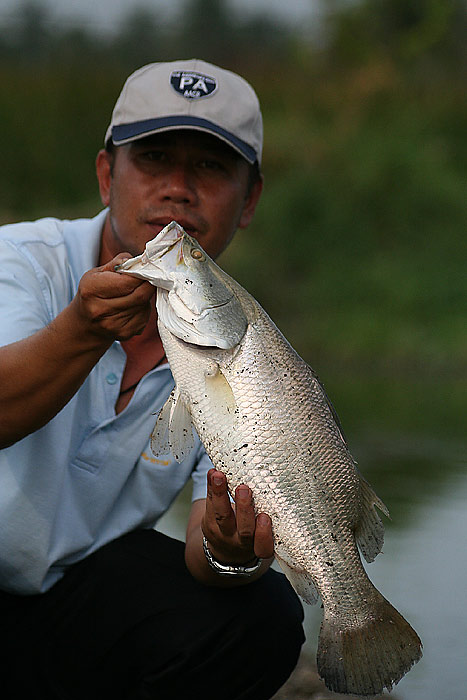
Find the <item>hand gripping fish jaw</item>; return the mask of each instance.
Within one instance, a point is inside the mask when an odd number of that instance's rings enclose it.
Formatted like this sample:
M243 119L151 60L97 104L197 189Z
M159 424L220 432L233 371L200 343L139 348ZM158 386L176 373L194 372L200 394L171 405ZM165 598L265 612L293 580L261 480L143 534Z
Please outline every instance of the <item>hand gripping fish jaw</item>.
M205 253L194 238L190 237L174 220L160 232L155 238L147 243L145 250L141 255L127 260L115 269L120 272L128 273L145 280L157 287L157 296L156 305L160 321L178 338L194 345L213 346L225 349L234 348L241 340L248 324L240 305L233 292L216 272L217 266Z

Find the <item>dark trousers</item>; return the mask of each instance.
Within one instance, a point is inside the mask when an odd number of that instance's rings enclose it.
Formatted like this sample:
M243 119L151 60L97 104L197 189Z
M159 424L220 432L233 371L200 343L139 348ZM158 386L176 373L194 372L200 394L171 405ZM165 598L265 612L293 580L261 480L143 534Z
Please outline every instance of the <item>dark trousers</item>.
M204 586L193 579L184 564L184 544L152 530L138 530L117 539L69 569L64 578L44 594L24 597L0 593L0 614L4 651L1 656L0 697L11 700L158 700L186 698L260 700L270 698L286 680L295 666L304 638L302 627L303 613L300 602L284 576L271 570L258 581L237 588L225 589Z

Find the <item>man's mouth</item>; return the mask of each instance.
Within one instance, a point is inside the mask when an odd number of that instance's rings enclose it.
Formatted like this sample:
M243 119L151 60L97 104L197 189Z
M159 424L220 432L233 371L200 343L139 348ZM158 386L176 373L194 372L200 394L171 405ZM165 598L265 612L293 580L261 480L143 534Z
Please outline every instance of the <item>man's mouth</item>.
M198 230L193 223L184 219L179 218L175 217L162 218L164 219L150 220L146 222L150 228L155 238L163 228L173 221L176 221L186 232L189 235L196 238L198 233Z

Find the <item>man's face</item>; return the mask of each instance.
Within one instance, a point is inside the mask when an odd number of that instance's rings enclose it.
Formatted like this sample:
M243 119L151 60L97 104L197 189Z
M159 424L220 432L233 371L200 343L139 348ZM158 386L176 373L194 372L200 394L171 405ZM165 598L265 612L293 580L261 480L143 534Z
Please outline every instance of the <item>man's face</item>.
M154 135L117 148L113 156L101 150L96 161L102 202L110 207L110 215L105 227L103 246L110 257L126 250L134 256L143 252L146 243L157 235L163 227L175 219L190 235L195 237L210 256L215 258L225 248L238 227L243 228L249 224L261 192L262 182L257 182L249 189L249 165L242 157L216 137L198 131L178 130Z

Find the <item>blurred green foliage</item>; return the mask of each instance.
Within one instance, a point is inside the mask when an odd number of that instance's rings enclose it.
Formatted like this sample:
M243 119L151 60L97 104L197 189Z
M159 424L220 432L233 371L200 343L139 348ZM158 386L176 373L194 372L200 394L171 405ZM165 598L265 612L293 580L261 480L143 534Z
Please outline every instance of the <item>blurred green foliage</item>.
M264 194L251 228L240 233L220 262L259 299L295 347L321 374L347 426L355 422L353 398L356 392L363 398L369 377L373 377L372 393L366 397L368 425L463 433L467 359L466 307L467 137L467 10L463 0L367 0L344 4L329 0L317 43L261 16L238 18L222 0L187 0L182 21L165 22L136 6L116 35L98 36L79 28L59 29L38 5L23 5L9 31L0 33L0 131L2 135L0 181L0 216L3 222L45 215L72 216L93 214L100 208L93 167L115 100L128 73L146 62L198 55L240 72L254 85L262 103L265 126Z

